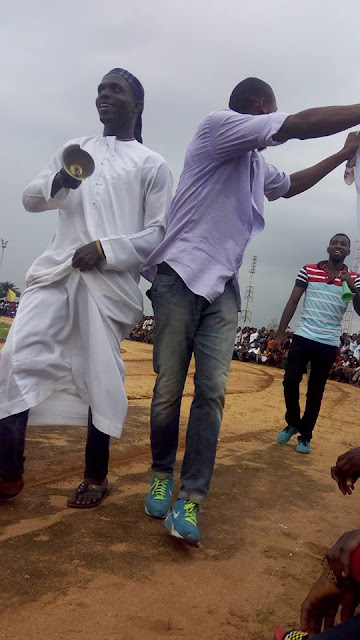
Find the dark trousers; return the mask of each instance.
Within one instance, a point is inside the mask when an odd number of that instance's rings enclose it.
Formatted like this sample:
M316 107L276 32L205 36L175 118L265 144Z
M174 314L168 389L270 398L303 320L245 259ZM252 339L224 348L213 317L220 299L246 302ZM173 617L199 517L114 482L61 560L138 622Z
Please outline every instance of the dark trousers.
M24 465L25 435L29 412L25 411L0 420L0 479L11 481L18 479L24 472ZM93 425L92 420L91 409L89 409L88 420L88 428L85 459L85 466L84 477L88 477L100 482L107 476L108 470L110 436L101 432Z
M286 414L285 418L288 425L298 430L301 438L310 441L320 409L322 398L331 367L335 360L338 347L320 343L294 334L292 343L289 351L287 364L283 382L286 407ZM308 385L305 411L301 419L299 400L299 386L309 361L311 365L311 369Z
M346 622L338 625L334 627L315 636L314 636L313 640L359 640L360 636L360 615L357 615Z

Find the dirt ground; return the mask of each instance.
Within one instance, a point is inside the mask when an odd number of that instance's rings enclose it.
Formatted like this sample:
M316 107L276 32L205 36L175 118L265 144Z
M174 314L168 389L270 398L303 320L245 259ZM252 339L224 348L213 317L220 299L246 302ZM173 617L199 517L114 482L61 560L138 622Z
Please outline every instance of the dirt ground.
M66 509L66 493L80 480L86 435L84 428L28 428L26 487L19 497L0 506L1 609L0 638L16 640L159 640L163 639L230 640L270 640L275 625L296 625L301 601L318 572L322 553L343 531L359 527L359 496L343 497L329 476L330 468L339 454L359 443L359 389L332 382L328 384L310 456L299 456L292 445L275 445L276 432L283 427L282 371L238 362L232 362L225 411L211 493L200 515L203 543L200 549L186 548L169 537L161 522L144 515L143 503L149 480L148 418L153 379L151 346L127 341L123 343L130 406L123 440L112 442L111 474L114 490L99 508L85 511ZM184 437L193 384L193 367L188 376L182 410L182 433Z

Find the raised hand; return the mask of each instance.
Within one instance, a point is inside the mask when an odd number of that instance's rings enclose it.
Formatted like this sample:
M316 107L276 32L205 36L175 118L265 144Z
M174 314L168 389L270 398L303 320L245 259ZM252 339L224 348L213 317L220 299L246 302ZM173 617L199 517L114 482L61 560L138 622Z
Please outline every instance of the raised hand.
M55 176L53 180L51 193L51 197L55 197L55 195L63 188L76 189L81 186L81 181L76 179L72 177L62 168Z
M345 158L349 160L353 158L356 154L360 146L360 132L350 132L347 137L344 145L343 150L345 154Z

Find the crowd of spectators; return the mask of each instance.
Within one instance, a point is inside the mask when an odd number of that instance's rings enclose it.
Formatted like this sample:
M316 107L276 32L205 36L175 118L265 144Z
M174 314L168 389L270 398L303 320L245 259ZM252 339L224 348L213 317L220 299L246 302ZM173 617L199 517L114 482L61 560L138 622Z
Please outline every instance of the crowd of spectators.
M264 327L259 330L250 327L238 328L235 340L233 359L237 359L244 362L253 362L261 364L266 364L271 366L284 367L286 363L287 355L291 342L292 336L291 332L287 332L287 338L283 348L279 351L273 351L273 346L275 334L273 330L268 330ZM150 316L143 316L131 333L129 337L131 340L149 343L152 344L155 331L154 317Z
M292 332L286 332L286 339L282 349L277 351L272 350L275 336L274 330L267 330L264 326L260 330L250 327L246 327L243 329L239 328L236 337L233 359L238 359L244 362L254 362L260 364L285 368L289 349L292 339ZM355 333L350 336L344 332L341 337L337 356L334 364L330 372L330 378L337 381L360 386L360 334ZM310 363L307 368L307 373L310 373Z
M263 327L259 329L247 326L243 328L239 327L236 335L234 348L233 359L248 362L285 369L288 353L292 339L292 332L288 331L282 349L274 351L273 347L275 336L275 330ZM336 360L330 372L330 378L337 381L360 386L360 334L355 333L350 336L344 332L340 339L340 343ZM132 340L153 344L155 330L154 316L143 316L128 338Z
M264 327L260 329L253 327L244 327L242 330L239 326L236 336L234 350L233 359L238 359L243 362L252 362L268 366L274 366L280 368L285 368L289 349L292 339L292 332L287 332L285 341L283 347L275 352L273 348L275 336L275 331L272 329L269 330Z
M0 300L0 316L2 316L14 318L16 314L18 307L19 301L9 302L5 300Z
M132 331L130 334L129 339L135 341L143 342L153 344L153 339L155 331L155 325L153 316L143 316L142 318Z
M350 336L346 333L343 333L340 339L340 345L336 359L336 360L330 372L330 378L339 382L343 382L355 385L356 386L360 386L360 334L355 333Z

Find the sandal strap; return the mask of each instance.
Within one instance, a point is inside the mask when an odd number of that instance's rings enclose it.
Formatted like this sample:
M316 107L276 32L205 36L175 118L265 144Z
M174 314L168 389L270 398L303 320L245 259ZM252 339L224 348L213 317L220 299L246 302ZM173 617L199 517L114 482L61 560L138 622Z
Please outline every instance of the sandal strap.
M81 494L87 493L92 491L100 493L102 495L106 494L108 491L108 487L98 485L94 484L87 484L83 482L81 482L77 488L76 490L76 494L77 496Z

